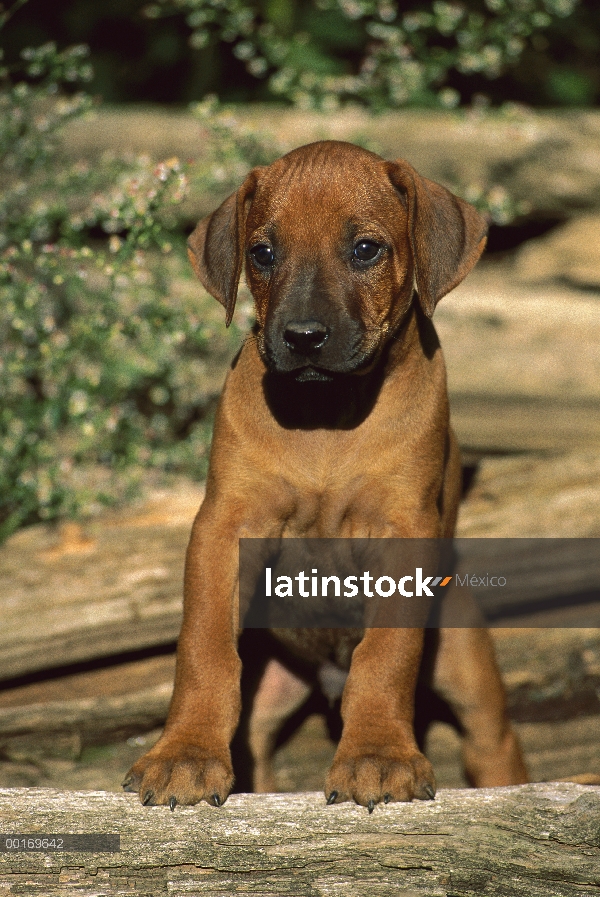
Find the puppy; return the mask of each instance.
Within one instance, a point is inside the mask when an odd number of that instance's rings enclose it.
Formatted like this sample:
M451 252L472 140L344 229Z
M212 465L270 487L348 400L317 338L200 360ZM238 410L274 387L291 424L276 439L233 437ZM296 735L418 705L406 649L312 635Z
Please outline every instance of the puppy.
M234 782L229 746L240 714L238 540L243 537L450 538L454 533L461 479L459 453L450 426L444 360L431 319L437 302L463 279L478 260L486 241L486 223L474 208L401 161L390 162L347 142L325 141L298 148L271 165L251 171L239 189L196 228L189 241L190 262L207 290L225 307L227 324L231 323L242 268L255 301L256 325L230 369L217 412L205 499L195 521L186 558L183 623L178 647L175 687L165 731L158 743L132 767L124 787L139 792L143 804L223 804ZM415 687L425 638L422 628L367 628L363 630L278 630L278 637L315 666L328 664L347 672L341 704L343 731L324 789L328 803L352 800L372 810L376 803L434 798L435 780L431 765L417 747L413 729ZM463 729L465 770L475 785L513 784L527 780L518 745L507 718L504 694L487 631L441 628L431 678L436 689L448 700ZM259 695L258 716L269 706Z

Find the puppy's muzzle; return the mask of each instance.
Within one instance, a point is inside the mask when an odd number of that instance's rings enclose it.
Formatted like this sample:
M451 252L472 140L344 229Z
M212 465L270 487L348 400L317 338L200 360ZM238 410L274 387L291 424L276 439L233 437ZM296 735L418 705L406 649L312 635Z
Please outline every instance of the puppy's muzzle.
M295 369L295 378L300 382L311 380L331 380L330 374L316 369L319 364L322 350L330 335L330 327L316 320L308 320L306 321L289 321L285 326L283 332L283 341L291 356L292 364L297 365L304 365Z

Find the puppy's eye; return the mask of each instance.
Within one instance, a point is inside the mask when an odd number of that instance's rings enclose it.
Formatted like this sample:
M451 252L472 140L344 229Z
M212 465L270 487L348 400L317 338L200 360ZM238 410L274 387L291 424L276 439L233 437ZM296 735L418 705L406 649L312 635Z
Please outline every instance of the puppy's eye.
M376 261L383 251L383 247L371 240L360 240L354 247L352 254L353 261L357 262L362 265L367 265Z
M250 249L250 254L253 260L259 267L266 268L271 267L274 263L274 253L272 248L266 244L257 244Z

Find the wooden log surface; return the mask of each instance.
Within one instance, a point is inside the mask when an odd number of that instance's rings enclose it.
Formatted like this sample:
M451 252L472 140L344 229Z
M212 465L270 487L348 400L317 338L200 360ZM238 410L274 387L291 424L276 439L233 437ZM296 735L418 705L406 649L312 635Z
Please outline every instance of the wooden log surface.
M0 791L1 835L119 834L120 852L0 852L0 891L1 895L107 897L119 894L153 895L166 894L350 897L385 897L395 895L534 897L582 897L600 893L600 789L570 784L546 784L507 788L440 792L434 801L378 806L370 816L365 808L350 804L327 807L321 792L290 795L233 795L221 809L208 806L142 808L136 796L97 792L62 792L49 789L8 789Z
M108 515L90 522L84 529L85 538L72 540L49 526L32 527L16 534L0 551L0 574L3 584L0 594L0 680L20 676L35 671L175 642L181 622L183 561L191 524L203 493L199 484L185 483L161 497L149 499L141 512ZM543 537L596 536L600 534L597 509L600 496L600 455L591 451L547 459L515 458L484 459L480 482L476 477L471 496L462 507L458 534L466 536ZM536 622L533 618L520 620L521 625L598 626L598 605L589 605L586 618ZM586 589L586 573L581 571L581 587ZM564 571L571 579L573 570Z
M510 265L482 264L456 289L439 303L434 319L446 360L452 420L462 448L484 454L519 452L556 453L600 444L600 320L597 295L557 286L524 286L515 278Z
M35 670L65 665L175 641L181 626L183 562L192 522L203 496L203 488L189 481L181 487L148 502L142 510L109 515L87 526L84 537L68 528L64 533L45 526L28 528L16 534L0 551L0 573L3 583L0 599L0 680Z
M125 543L110 533L99 533L98 544L93 556L86 559L67 557L58 570L47 569L44 564L29 567L26 574L37 573L41 580L38 587L25 592L14 586L2 595L3 625L0 635L0 679L9 679L40 670L66 666L82 661L93 661L142 648L173 644L178 636L181 620L181 576L183 559L189 532L187 528L173 527L173 531L152 532L132 530ZM532 612L504 625L589 627L598 625L600 610L597 602L546 616ZM88 591L90 580L94 580L98 565L106 561L122 564L121 571L106 584L100 576L93 596ZM127 555L125 546L137 545L145 550L137 562ZM564 582L577 591L577 572L566 568ZM560 580L561 570L556 568L556 578L539 595L551 594ZM165 563L165 567L148 567L146 551ZM61 593L60 588L69 572L72 576L68 589ZM580 575L582 587L588 582L588 574L583 568ZM152 578L156 568L162 570L159 582ZM134 579L139 569L140 579Z
M174 654L118 663L104 669L77 672L55 679L48 679L0 691L0 753L7 757L34 756L39 753L77 756L83 746L108 743L149 731L164 724L174 682ZM524 723L550 723L571 718L600 714L600 630L553 628L493 630L498 659L507 691L511 718Z
M3 584L0 594L0 680L47 669L173 643L178 636L181 614L183 560L191 523L202 496L201 486L184 481L176 488L150 496L141 507L117 514L108 514L89 523L77 537L45 526L31 527L15 535L0 551L0 574ZM600 497L600 457L589 450L549 459L531 457L485 458L460 515L458 533L464 536L596 536L600 533L597 510ZM123 682L131 683L130 692L143 692L172 677L136 680L132 667L123 669ZM554 625L599 625L595 622L584 622L580 613L578 620L558 620ZM539 621L520 619L521 626L553 625L551 620ZM91 693L77 694L76 689L67 694L69 699L88 699ZM587 605L586 615L598 614L597 605ZM97 691L106 695L107 683L102 679Z
M537 217L561 217L600 207L600 116L596 110L555 112L523 110L513 115L409 110L374 116L355 107L333 115L282 109L268 105L236 108L234 118L241 124L261 131L277 155L314 140L331 139L365 142L386 158L404 157L422 174L449 186L480 192L493 186L502 188L519 207L522 215ZM108 152L145 154L155 160L178 156L184 160L202 159L207 140L201 123L188 112L173 112L157 108L100 109L95 115L68 124L65 130L65 150L71 157L93 160ZM178 213L191 222L214 208L214 198L195 191ZM238 185L242 175L237 175L237 183L224 183L224 196Z

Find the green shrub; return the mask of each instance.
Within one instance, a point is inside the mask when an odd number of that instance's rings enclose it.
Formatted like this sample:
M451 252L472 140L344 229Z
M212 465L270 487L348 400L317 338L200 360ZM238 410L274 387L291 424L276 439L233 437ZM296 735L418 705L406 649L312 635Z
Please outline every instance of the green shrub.
M65 122L88 111L92 102L84 94L60 95L60 84L75 86L91 74L84 47L60 52L52 44L23 53L25 72L0 71L0 176L4 187L0 207L0 540L25 523L84 513L125 494L141 468L151 466L200 476L205 468L210 426L206 417L218 387L210 383L208 354L226 357L240 338L234 325L227 337L214 334L222 318L219 307L191 279L181 237L169 232L173 209L186 193L186 176L176 158L153 167L147 159L123 160L107 157L98 165L68 163L61 153L61 129ZM209 187L235 176L241 159L231 149L207 152L207 167L200 179ZM227 124L213 114L217 139ZM259 148L247 140L251 165ZM206 141L211 142L210 124L206 123Z
M552 24L571 15L579 0L437 0L431 3L414 2L408 10L389 0L269 0L155 0L144 9L149 17L184 13L192 30L191 45L201 51L218 44L231 45L233 54L244 64L248 73L258 79L265 79L271 96L288 100L299 106L335 109L342 101L360 102L378 111L412 104L453 108L461 102L460 84L471 76L493 81L519 62L523 54Z

